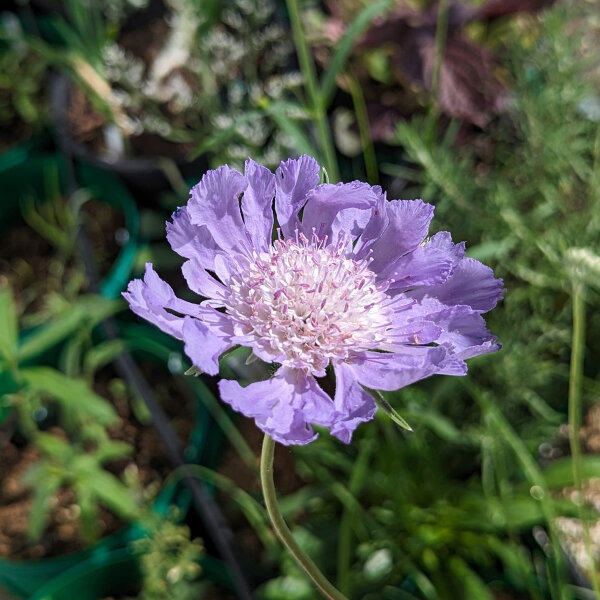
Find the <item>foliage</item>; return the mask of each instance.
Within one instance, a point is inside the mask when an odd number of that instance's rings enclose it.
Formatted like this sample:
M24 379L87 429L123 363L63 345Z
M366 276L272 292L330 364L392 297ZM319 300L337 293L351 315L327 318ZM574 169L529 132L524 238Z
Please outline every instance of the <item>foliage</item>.
M0 407L13 409L20 433L40 451L41 458L26 475L26 482L34 491L28 531L32 540L39 539L47 524L52 498L61 489L67 487L74 491L83 535L88 544L98 538L99 506L107 507L120 517L130 520L140 512L140 499L134 481L123 481L106 469L106 464L131 456L132 446L109 437L108 429L118 424L118 415L112 404L93 390L96 372L123 350L122 345L114 342L95 342L91 333L98 324L121 308L122 303L83 293L85 278L77 252L76 239L81 217L81 208L90 197L83 189L66 201L60 192L58 172L53 171L47 179L47 198L41 203L30 196L23 204L23 216L29 226L48 242L52 250L46 279L34 282L32 290L22 291L18 305L9 286L0 289ZM36 310L28 310L30 303Z
M202 570L200 562L205 553L202 542L199 538L191 539L189 526L178 524L175 513L166 518L156 515L149 516L144 522L148 535L132 544L134 551L139 555L143 580L142 590L139 596L140 600L161 600L165 598L176 600L193 600L204 597L203 593L207 584L201 580Z
M12 13L0 13L0 129L5 130L11 138L17 132L23 136L36 132L48 121L48 110L44 99L48 61L38 55L28 46L26 37L17 18Z
M60 489L67 486L74 490L84 537L89 543L97 538L98 512L100 503L122 517L132 519L140 510L132 489L105 469L103 464L128 456L132 449L128 444L110 439L106 429L118 422L116 411L109 402L94 392L86 380L75 376L69 377L50 366L29 366L25 360L39 355L73 332L70 328L55 329L59 335L48 335L48 330L41 326L25 341L19 334L18 322L11 291L6 287L0 290L0 326L3 333L3 343L0 349L0 375L3 384L0 400L3 406L13 408L16 412L19 429L26 438L39 449L42 459L27 472L26 482L35 490L28 529L32 540L39 539L46 525L52 497ZM90 334L90 327L107 315L106 309L111 302L97 298L83 300L79 306L84 309L76 326ZM58 428L51 432L43 431L45 418L54 410L58 413Z

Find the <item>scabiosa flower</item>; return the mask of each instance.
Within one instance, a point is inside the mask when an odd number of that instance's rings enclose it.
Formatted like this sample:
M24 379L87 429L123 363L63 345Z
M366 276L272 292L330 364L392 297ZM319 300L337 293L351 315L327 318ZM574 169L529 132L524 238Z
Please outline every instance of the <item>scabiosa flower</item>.
M258 427L282 444L307 444L317 437L311 425L328 426L330 433L348 444L357 425L373 418L377 405L366 389L394 390L435 374L465 375L465 359L497 350L499 346L487 330L482 314L493 308L501 297L502 283L486 265L465 256L464 243L454 244L448 231L426 238L434 207L419 200L387 200L380 187L360 182L319 185L319 167L314 159L304 156L282 162L275 173L248 159L244 175L226 166L207 172L191 192L188 204L177 211L167 226L167 238L173 250L188 259L181 269L191 290L206 299L196 304L179 299L148 263L143 280L133 280L124 295L134 312L185 343L184 350L196 367L210 375L218 374L220 354L237 345L249 346L258 358L280 366L272 378L242 387L235 381L223 380L218 383L222 399L244 415L254 418ZM321 388L316 378L325 376L328 365L334 369L336 385L333 399ZM274 229L273 204L278 226Z

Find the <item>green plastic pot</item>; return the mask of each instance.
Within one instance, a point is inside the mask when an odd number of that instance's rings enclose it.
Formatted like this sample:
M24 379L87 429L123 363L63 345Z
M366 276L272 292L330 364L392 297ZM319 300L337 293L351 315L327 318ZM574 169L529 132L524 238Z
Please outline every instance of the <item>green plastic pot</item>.
M123 184L115 177L105 171L87 165L78 167L76 176L80 185L90 190L97 199L123 211L128 238L122 247L117 258L109 271L101 282L100 293L109 298L116 298L125 289L130 277L139 243L139 216L135 202ZM66 161L55 153L31 157L23 162L17 162L8 168L0 169L0 185L3 191L2 216L2 226L6 227L20 218L20 201L28 196L43 200L47 192L46 188L49 177L58 172L61 189L66 193L68 186Z
M137 559L129 549L125 548L98 555L92 560L71 569L53 579L31 596L28 600L99 600L105 597L125 593L135 593L141 583L141 574ZM222 577L226 570L226 566L220 561L208 556L201 559L201 564L205 578L228 589L232 589L230 579Z
M48 131L42 131L29 139L16 144L9 147L9 149L0 155L0 173L12 168L29 160L37 153L42 152L50 143L51 139Z
M133 592L139 584L140 578L139 566L135 558L129 550L125 548L107 552L103 554L98 553L88 561L70 569L53 579L32 595L30 600L99 600L107 596L123 592Z
M146 534L140 524L132 523L100 541L90 549L61 556L39 560L19 561L0 559L0 583L12 593L21 598L30 597L64 572L96 564L113 551L127 547L131 542ZM213 426L212 420L201 399L201 395L208 392L199 381L189 377L189 383L196 399L196 412L194 424L185 454L188 463L210 464L209 459L216 456L214 449L220 442L221 437L219 429ZM129 342L134 357L152 360L165 367L181 349L176 340L144 325L131 324L121 326L122 337ZM167 487L160 493L155 502L153 508L158 514L166 515L172 504L178 506L183 514L189 509L191 499L189 492L182 484L175 484ZM229 580L223 565L221 577L224 582ZM79 596L68 597L79 600Z

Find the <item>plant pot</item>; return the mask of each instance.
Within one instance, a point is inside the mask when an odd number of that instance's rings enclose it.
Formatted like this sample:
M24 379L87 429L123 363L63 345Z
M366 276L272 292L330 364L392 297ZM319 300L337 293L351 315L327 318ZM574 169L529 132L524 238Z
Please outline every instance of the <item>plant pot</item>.
M107 298L117 298L125 288L129 279L138 247L139 229L139 217L136 205L128 192L118 179L97 168L87 165L82 165L77 172L80 184L92 191L96 200L103 202L123 213L127 235L126 239L108 273L103 276L99 292ZM58 173L61 188L65 194L68 188L67 173L67 165L63 158L53 154L32 157L0 173L0 181L4 194L2 213L4 227L20 218L19 202L28 196L44 200L47 193L46 187L48 175L54 171Z
M37 154L48 150L51 142L51 137L47 131L43 131L34 135L28 139L12 145L4 152L0 156L0 174L12 168L25 162Z
M89 164L118 175L139 198L141 202L152 203L158 193L167 190L172 187L161 165L160 157L121 157L117 159L113 159L105 155L97 154L86 145L75 140L70 130L68 115L71 94L74 84L65 75L57 75L51 80L50 87L51 110L55 136L58 146L65 154L70 155L85 164ZM207 156L202 155L194 160L172 159L183 179L193 178L198 179L209 167Z
M119 593L133 592L139 584L141 577L137 560L127 548L122 548L102 554L98 554L84 563L69 569L50 581L31 596L30 600L96 600Z
M73 581L79 582L87 566L101 565L104 559L116 550L125 548L133 541L145 535L145 531L138 523L132 523L106 537L88 549L61 556L38 560L20 561L0 559L0 584L22 599L35 594L34 598L46 598L37 592L65 572L73 573ZM189 378L190 387L195 399L195 418L185 455L188 463L214 464L221 436L219 430L215 426L201 399L201 394L206 392L199 381ZM178 348L175 340L157 331L141 325L127 325L122 327L123 339L130 342L132 354L137 358L151 360L164 367L174 359ZM177 483L166 486L154 501L153 511L165 516L170 506L177 505L183 515L188 509L191 501L189 491L183 485ZM62 595L58 596L50 595L50 598L97 599L103 595ZM226 569L217 560L216 577L220 573L223 582L227 582ZM125 550L122 556L132 560L129 551ZM62 583L71 587L71 576Z
M98 556L59 575L31 596L28 600L99 600L107 596L111 596L122 593L135 592L141 582L141 575L137 559L128 548L122 548ZM232 588L225 576L226 568L222 562L208 556L201 560L203 577L230 590Z

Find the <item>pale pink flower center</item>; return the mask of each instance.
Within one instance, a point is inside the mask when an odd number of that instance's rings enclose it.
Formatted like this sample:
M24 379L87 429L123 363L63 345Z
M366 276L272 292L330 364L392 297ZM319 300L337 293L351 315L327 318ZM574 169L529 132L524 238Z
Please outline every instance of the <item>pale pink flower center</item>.
M325 368L331 359L346 359L351 351L376 347L385 337L391 315L384 286L376 282L376 275L369 268L369 260L355 260L344 257L342 245L336 248L325 247L315 239L312 243L301 234L297 240L275 241L269 252L256 255L233 274L228 284L231 294L227 301L227 312L233 317L242 335L251 335L259 347L274 361L318 375L323 375Z

